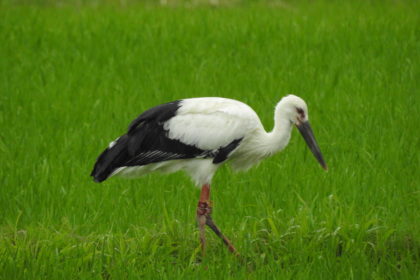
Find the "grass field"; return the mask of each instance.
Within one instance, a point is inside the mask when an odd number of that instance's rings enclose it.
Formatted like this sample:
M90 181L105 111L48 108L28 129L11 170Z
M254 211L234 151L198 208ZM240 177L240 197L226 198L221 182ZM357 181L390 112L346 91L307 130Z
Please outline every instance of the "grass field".
M0 279L373 279L419 279L420 245L420 171L419 13L420 6L413 1L364 1L344 2L302 1L253 3L215 6L199 5L117 5L53 5L50 0L34 6L1 1L0 10ZM199 191L183 173L164 176L155 174L137 180L111 179L101 184L94 184L89 175L96 157L109 142L124 132L129 122L146 108L175 99L200 96L221 96L238 99L251 105L260 116L267 130L273 126L273 109L276 102L290 92L307 100L312 125L330 170L323 172L295 130L287 149L246 173L235 174L227 167L221 168L213 181L214 218L243 256L238 259L231 255L210 231L208 255L198 264L200 254L195 212Z

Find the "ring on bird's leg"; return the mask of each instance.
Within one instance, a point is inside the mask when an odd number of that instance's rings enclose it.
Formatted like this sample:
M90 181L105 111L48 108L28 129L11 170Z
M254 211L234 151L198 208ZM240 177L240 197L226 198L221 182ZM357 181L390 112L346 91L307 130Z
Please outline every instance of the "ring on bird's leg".
M199 201L197 207L197 216L210 216L212 212L211 202L209 201Z

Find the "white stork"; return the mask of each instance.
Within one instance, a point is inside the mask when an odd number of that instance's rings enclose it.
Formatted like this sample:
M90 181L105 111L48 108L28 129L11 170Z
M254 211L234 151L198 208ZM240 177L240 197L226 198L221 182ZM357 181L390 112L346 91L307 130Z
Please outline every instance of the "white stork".
M308 112L306 103L300 97L289 95L280 100L275 109L274 116L275 124L272 132L266 132L259 118L253 109L239 101L225 98L211 97L184 99L156 106L142 113L129 125L128 132L112 142L98 158L91 174L96 182L101 182L114 175L129 177L137 177L155 171L168 173L185 170L193 180L202 189L197 209L197 217L200 233L200 238L203 254L205 250L205 228L206 224L222 239L232 252L237 253L230 241L225 237L214 223L211 217L210 184L213 176L218 168L225 162L229 162L234 170L246 170L260 161L283 149L288 144L293 126L297 127L314 155L323 168L327 168L308 121Z

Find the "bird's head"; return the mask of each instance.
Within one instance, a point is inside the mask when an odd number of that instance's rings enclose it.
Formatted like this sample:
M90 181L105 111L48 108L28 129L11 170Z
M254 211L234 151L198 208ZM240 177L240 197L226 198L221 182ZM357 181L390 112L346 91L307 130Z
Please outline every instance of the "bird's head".
M304 122L308 121L308 111L307 106L304 100L297 96L293 95L288 95L284 97L283 97L277 106L281 111L281 113L282 117L286 117L292 124L298 125Z
M328 169L314 135L308 120L308 109L306 104L304 100L297 96L293 95L289 95L284 97L283 97L277 106L276 111L278 111L282 118L286 118L293 124L297 127L304 139L310 149L322 167L326 170Z

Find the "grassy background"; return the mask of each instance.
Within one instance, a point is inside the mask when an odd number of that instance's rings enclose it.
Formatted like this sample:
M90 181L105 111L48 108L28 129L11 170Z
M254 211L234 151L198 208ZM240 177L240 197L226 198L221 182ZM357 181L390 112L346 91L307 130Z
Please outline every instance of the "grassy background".
M411 1L364 2L276 1L220 7L181 5L166 7L133 4L123 5L76 1L66 5L51 5L52 1L38 1L41 5L17 5L11 1L1 1L0 14L0 279L150 278L178 279L332 279L418 279L420 250L419 201L420 160L419 123L419 5ZM296 131L287 149L247 173L235 174L225 167L219 170L213 182L214 218L243 256L238 260L230 254L210 231L207 257L198 266L199 244L195 221L195 209L199 192L184 174L162 176L155 174L137 180L111 179L101 184L94 184L89 175L96 157L109 142L124 132L129 122L146 108L175 99L200 96L223 96L241 100L251 105L260 116L267 130L272 129L274 104L287 93L297 94L307 101L313 128L330 169L326 174L318 165Z

